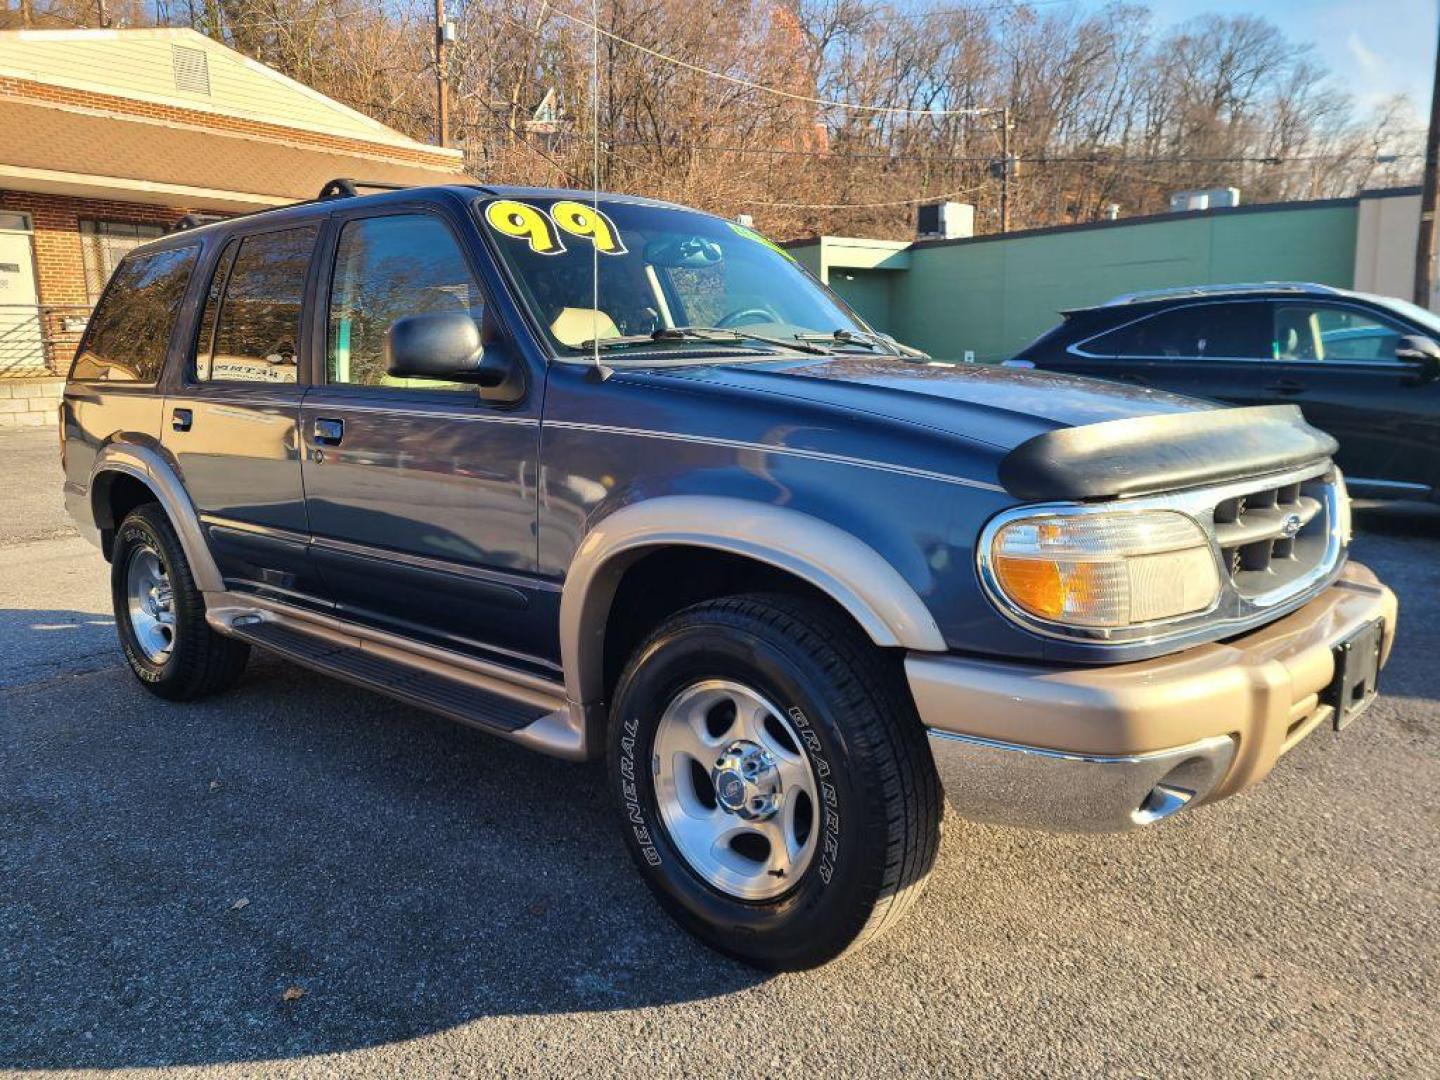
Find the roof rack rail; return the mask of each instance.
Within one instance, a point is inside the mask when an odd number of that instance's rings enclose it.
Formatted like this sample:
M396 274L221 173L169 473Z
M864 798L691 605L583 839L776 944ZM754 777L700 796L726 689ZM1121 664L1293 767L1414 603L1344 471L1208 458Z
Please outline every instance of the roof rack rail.
M357 197L361 188L377 190L404 190L412 185L387 182L357 180L349 178L335 178L325 183L321 189L317 198L321 201L337 198Z
M1273 281L1248 283L1223 283L1163 288L1133 292L1114 297L1100 305L1106 307L1168 299L1231 293L1276 292L1291 292L1316 295L1335 295L1344 291L1331 286L1312 282Z
M184 215L169 228L168 232L179 232L198 228L221 221L226 220L226 215L210 213L192 212Z

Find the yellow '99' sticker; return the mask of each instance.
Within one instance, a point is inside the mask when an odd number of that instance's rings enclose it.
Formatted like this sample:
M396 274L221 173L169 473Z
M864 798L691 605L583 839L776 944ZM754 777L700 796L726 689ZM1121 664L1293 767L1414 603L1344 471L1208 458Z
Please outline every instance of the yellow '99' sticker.
M550 206L550 215L555 224L564 231L578 237L590 238L600 252L608 254L624 254L626 250L613 223L604 212L593 206L570 200L560 200Z
M501 199L487 204L484 216L489 225L504 236L526 241L532 251L547 255L558 254L567 250L559 235L560 231L592 241L599 252L606 254L622 254L627 251L612 220L596 207L572 200L559 200L552 205L548 213L538 206L513 200Z
M532 205L512 200L497 200L488 204L485 210L485 219L496 231L508 237L527 241L531 250L541 254L550 255L562 253L566 249L556 233L553 222L541 209Z

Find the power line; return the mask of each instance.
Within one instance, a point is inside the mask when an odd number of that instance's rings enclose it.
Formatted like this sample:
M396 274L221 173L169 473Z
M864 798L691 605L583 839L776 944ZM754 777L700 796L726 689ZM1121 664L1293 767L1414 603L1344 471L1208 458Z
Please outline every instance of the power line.
M916 21L939 17L996 11L1018 11L1023 9L1076 3L1078 0L1012 0L1004 3L980 4L969 6L938 8L917 12L897 13L881 16L870 16L871 22Z
M811 204L790 202L775 202L750 199L740 200L744 205L769 208L833 210L840 209L864 209L916 205L925 203L950 200L975 193L982 189L985 184L961 190L906 199L860 203Z
M936 117L983 116L999 111L991 107L956 109L922 109L910 107L867 105L800 94L701 66L630 40L552 5L549 9L560 17L643 54L707 77L787 99L826 108L837 108L869 113L892 115L916 115ZM507 19L523 27L532 34L537 33L515 16L505 15Z

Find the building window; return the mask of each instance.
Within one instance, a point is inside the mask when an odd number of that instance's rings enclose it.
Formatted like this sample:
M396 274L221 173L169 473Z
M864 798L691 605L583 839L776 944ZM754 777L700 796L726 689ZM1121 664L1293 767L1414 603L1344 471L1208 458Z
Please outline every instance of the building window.
M92 220L80 220L79 225L87 295L91 306L97 302L109 278L126 254L139 245L164 234L164 228L158 225Z

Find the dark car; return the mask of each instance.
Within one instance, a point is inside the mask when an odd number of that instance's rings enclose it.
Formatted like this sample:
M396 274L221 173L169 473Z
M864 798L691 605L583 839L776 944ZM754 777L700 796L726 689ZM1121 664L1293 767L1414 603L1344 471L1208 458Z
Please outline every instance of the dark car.
M792 969L822 963L895 923L934 865L944 793L963 816L1030 827L1094 831L1142 828L1250 786L1312 730L1346 723L1368 706L1395 631L1395 596L1348 556L1349 503L1330 440L1289 407L1237 409L1070 376L926 362L877 335L773 243L732 221L649 200L538 189L452 186L361 195L338 181L313 202L174 233L131 251L115 271L81 342L61 406L66 503L109 560L119 641L132 672L155 695L186 701L233 685L254 646L557 757L607 762L616 817L638 868L669 912L708 943L758 966ZM560 771L521 813L563 822L587 808ZM494 881L475 881L477 919Z
M1020 352L1012 364L1105 378L1242 404L1295 403L1310 422L1338 438L1338 459L1353 494L1383 498L1440 499L1440 316L1406 301L1312 284L1267 283L1255 285L1221 285L1128 294L1095 307L1063 312L1064 321Z

